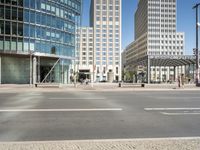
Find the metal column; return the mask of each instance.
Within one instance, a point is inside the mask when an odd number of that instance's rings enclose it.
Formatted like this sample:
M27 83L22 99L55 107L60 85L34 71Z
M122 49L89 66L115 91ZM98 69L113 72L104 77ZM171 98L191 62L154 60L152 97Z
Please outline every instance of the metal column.
M150 60L148 56L147 61L147 83L150 84L151 73L151 69Z
M165 84L167 80L167 75L166 66L164 66L164 70L165 80Z
M157 67L155 65L155 81L157 84Z
M181 76L183 73L183 66L181 66Z
M33 60L33 85L35 85L37 81L37 59L34 55Z
M163 67L159 66L159 80L160 84L162 81L162 68Z
M193 64L193 80L195 83L195 64Z
M62 80L61 81L63 85L64 83L64 60L62 58L62 73L61 74Z
M33 73L33 72L32 68L33 70L32 65L32 54L30 52L30 86L32 86L33 77L32 79Z
M185 79L187 74L188 76L187 69L187 65L185 65L184 67L184 71Z
M174 66L174 82L176 82L176 66Z
M200 3L196 4L193 8L194 9L196 9L196 86L199 86L199 53L198 44L199 36L198 38L199 34L198 32L199 26L199 13L198 15L199 11L198 11Z
M40 79L41 81L40 76L40 57L38 57L37 66L37 82L41 83L40 82Z
M177 78L180 74L180 69L178 65L177 72Z
M0 58L0 85L2 83L1 80L1 55Z

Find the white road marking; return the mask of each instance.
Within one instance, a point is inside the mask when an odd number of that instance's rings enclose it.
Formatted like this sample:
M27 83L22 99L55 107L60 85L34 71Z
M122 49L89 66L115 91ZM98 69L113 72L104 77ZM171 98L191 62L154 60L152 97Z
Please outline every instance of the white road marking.
M174 116L187 115L200 115L200 111L199 113L197 112L190 112L189 114L189 112L175 113L159 112L161 113L161 114L170 116Z
M47 99L54 100L105 100L105 98L49 98Z
M144 108L144 110L149 111L160 111L173 110L200 110L200 108Z
M101 112L106 111L121 111L124 109L120 108L95 108L93 109L1 109L0 112L84 112L99 111L103 111Z

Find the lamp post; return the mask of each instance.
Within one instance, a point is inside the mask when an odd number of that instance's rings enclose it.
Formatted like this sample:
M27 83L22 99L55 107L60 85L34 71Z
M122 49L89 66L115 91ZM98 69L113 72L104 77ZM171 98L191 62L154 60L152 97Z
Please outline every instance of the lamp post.
M200 3L196 4L193 8L194 9L196 9L196 54L195 52L196 56L196 86L199 86L199 56L198 41L198 34L199 24L198 20L200 20L198 18L199 14L198 16L199 11L198 10Z

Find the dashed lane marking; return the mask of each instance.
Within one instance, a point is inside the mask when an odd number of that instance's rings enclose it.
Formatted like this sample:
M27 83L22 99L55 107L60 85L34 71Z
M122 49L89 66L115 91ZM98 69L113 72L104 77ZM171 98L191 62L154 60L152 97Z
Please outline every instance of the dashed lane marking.
M187 115L200 115L200 112L191 112L185 113L187 112L177 113L170 113L164 112L160 112L161 114L170 116L174 116Z
M48 98L51 100L105 100L105 98Z
M144 108L144 110L149 111L161 111L174 110L200 110L200 108Z

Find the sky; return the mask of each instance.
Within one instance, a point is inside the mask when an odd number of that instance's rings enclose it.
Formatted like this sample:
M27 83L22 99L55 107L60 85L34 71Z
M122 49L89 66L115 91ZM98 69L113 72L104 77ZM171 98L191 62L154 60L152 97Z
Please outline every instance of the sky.
M180 32L184 32L185 34L185 53L188 54L192 54L192 50L195 46L196 33L195 24L196 20L195 19L195 12L192 8L196 3L200 3L200 0L177 0L177 31ZM137 8L137 0L122 0L122 51L129 44L133 41L134 41L134 14ZM83 11L82 22L82 26L89 26L89 14L90 4L90 0L82 0L83 2Z

